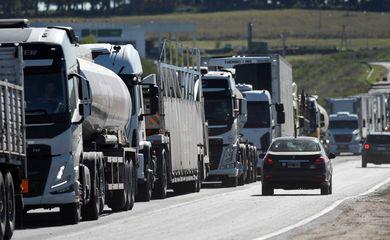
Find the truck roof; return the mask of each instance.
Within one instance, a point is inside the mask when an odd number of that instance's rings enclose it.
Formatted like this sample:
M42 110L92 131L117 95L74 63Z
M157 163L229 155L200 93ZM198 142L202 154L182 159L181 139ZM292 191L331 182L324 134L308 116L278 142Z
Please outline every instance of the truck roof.
M64 27L63 29L59 28L52 27L44 28L31 28L0 28L0 43L16 43L37 42L57 44L62 45L66 41L70 42L73 40L69 37L69 33Z
M358 119L358 118L357 114L353 114L346 112L338 112L337 114L333 114L329 115L330 120L335 120L335 119L339 120L350 119Z
M269 92L265 90L253 90L251 91L247 91L243 93L243 95L246 99L248 101L265 101L271 103L271 96Z
M79 46L82 48L88 48L92 53L92 55L95 61L96 62L104 66L109 66L110 69L118 74L122 74L141 75L143 72L142 66L138 51L131 44L121 45L115 45L104 43L99 44L84 44ZM106 64L108 62L111 64Z
M208 60L207 66L222 67L228 68L232 68L237 65L246 64L266 63L272 61L273 57L278 56L276 55L267 55L263 56L253 56L249 57L245 56L236 56L230 57L216 58L212 58Z

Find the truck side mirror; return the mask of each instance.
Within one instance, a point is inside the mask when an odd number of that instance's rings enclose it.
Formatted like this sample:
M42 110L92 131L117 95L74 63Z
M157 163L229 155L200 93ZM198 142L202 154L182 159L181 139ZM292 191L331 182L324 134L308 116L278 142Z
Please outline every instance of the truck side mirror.
M299 119L299 128L304 128L305 124L305 120L304 117L300 116Z
M157 85L150 85L149 92L150 90L150 114L153 115L159 112L159 89Z
M275 108L277 112L277 124L284 124L285 122L285 118L284 105L280 103L278 104L279 103L275 104Z
M280 124L284 124L285 122L285 112L277 112L277 123Z
M325 123L323 122L321 122L320 125L321 129L323 127L325 127Z
M77 77L79 81L78 80L79 84L79 112L80 116L85 117L91 115L91 107L92 103L91 90L90 85L88 80L83 77L79 75Z
M367 120L363 119L363 127L366 127L366 121Z

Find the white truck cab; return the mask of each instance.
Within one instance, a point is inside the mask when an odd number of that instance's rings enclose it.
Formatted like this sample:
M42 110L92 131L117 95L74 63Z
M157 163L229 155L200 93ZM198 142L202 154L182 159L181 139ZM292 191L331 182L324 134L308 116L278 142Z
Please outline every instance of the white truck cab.
M273 133L274 123L272 115L272 101L271 96L269 92L265 90L253 90L246 84L238 84L237 87L243 94L243 95L247 101L247 106L248 112L247 121L243 128L241 132L244 138L249 140L257 149L257 170L259 173L263 156L266 152L271 142L273 137Z
M356 154L360 154L362 149L361 136L359 128L359 119L357 115L346 112L339 112L336 114L331 114L329 117L329 126L328 130L329 146L329 151L336 154L340 154L342 152L350 152Z

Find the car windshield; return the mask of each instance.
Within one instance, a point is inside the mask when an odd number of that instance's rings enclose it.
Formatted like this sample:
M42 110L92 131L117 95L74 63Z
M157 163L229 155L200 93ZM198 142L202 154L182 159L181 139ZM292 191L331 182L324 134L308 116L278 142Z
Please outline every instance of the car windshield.
M272 144L270 148L270 151L277 152L313 152L320 151L320 149L319 144L312 140L304 139L282 139L278 140L275 140Z
M221 124L226 124L229 120L231 118L232 112L232 101L230 98L226 97L207 97L207 95L205 95L205 115L207 120L208 120L210 125Z
M253 102L249 101L247 104L248 113L247 117L247 121L244 127L245 128L266 128L270 127L270 110L269 103L267 102Z
M329 128L332 129L357 129L358 127L358 121L356 120L334 120L329 122Z
M379 144L390 144L390 135L368 135L367 138L366 142L368 143Z

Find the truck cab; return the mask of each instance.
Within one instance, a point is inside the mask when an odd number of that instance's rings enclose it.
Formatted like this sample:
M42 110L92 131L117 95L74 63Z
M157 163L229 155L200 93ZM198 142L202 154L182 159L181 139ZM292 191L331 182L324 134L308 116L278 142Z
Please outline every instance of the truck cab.
M329 146L329 151L333 153L339 154L342 152L350 152L356 154L360 154L362 150L361 136L359 128L359 119L357 115L346 112L341 112L329 115L329 126L328 130Z
M237 186L240 175L243 174L243 166L238 155L242 148L240 144L240 132L246 121L246 102L239 90L235 86L235 82L230 72L220 71L211 71L202 76L202 81L205 106L205 116L209 126L209 138L210 164L209 179L220 179L224 185L233 186Z
M268 149L273 137L274 124L272 110L272 103L271 96L269 92L265 90L254 90L247 84L240 84L236 86L240 90L247 101L247 106L248 112L247 121L242 130L243 138L247 139L257 148L256 159L256 164L257 172L259 173L261 168L261 164L263 157Z

